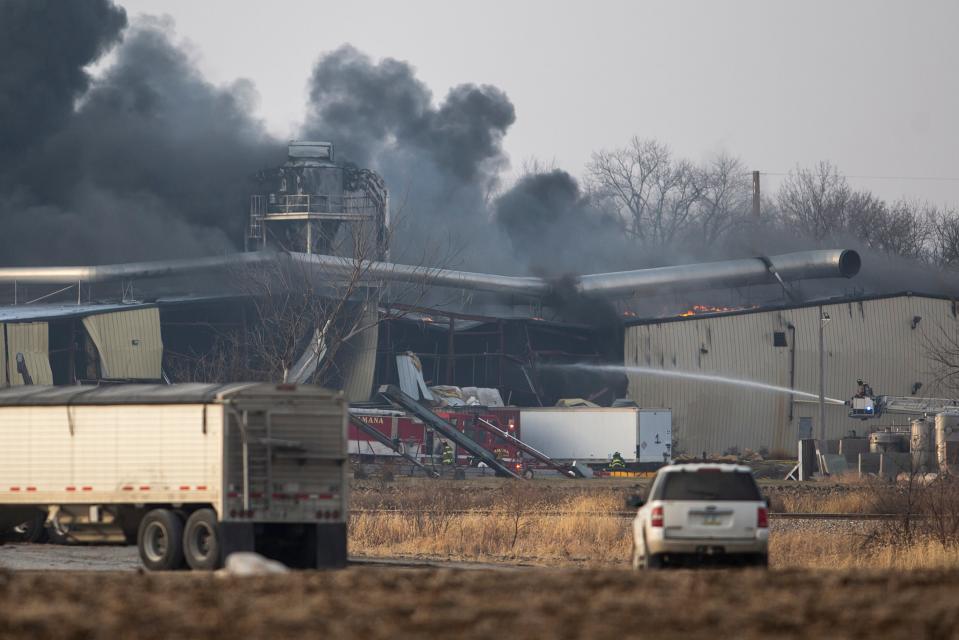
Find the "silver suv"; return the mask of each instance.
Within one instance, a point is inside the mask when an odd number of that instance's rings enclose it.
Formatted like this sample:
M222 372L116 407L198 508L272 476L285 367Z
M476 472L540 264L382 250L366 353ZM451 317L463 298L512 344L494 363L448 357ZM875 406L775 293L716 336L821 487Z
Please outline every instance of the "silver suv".
M633 523L633 569L709 563L738 564L764 567L768 565L768 509L749 467L729 464L682 464L663 467L658 471L646 501L639 498L630 499L631 506L640 507Z

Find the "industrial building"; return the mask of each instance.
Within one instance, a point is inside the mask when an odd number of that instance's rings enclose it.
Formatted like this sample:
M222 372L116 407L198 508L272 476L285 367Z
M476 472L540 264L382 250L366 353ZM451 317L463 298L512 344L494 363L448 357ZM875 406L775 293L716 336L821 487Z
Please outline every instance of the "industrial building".
M831 317L825 329L826 396L849 398L857 376L867 378L878 393L903 394L933 392L924 364L922 338L955 326L955 310L950 301L910 295L810 302L802 283L845 283L860 271L860 256L852 250L822 250L552 279L459 271L389 262L389 193L381 178L371 171L335 161L332 143L292 142L285 165L258 173L251 198L243 253L202 258L110 265L0 268L0 385L253 380L316 381L319 362L327 365L322 382L343 389L350 401L365 401L379 385L398 382L397 355L416 354L427 384L497 388L505 401L516 406L551 406L560 398L582 398L607 406L625 396L642 406L673 409L675 451L719 453L732 447L792 451L797 437L817 428L816 404L797 394L759 393L730 385L556 366L574 364L624 365L727 375L814 393L818 387L818 320L820 309ZM678 312L696 295L741 309L701 316ZM222 346L224 336L232 338L232 367L204 370L195 363ZM858 426L844 417L844 407L830 406L827 435L838 436Z
M868 382L876 393L903 396L935 396L944 392L936 386L928 352L946 335L955 336L959 325L955 300L909 293L876 297L856 297L662 319L631 321L625 329L624 360L626 366L708 374L755 381L818 395L820 370L819 327L822 317L823 329L824 393L827 398L847 399L855 394L859 377ZM780 393L698 379L686 379L631 372L629 376L629 395L641 406L672 408L675 451L694 455L722 453L733 448L793 452L798 438L819 437L819 398ZM888 416L867 423L849 418L847 406L826 404L825 436L830 439L883 426L903 423L904 417Z

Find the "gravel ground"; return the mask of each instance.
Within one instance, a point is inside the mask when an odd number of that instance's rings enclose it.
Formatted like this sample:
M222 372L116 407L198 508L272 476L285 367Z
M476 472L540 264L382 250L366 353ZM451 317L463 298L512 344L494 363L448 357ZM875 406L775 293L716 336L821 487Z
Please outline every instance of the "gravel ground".
M50 571L134 571L140 567L136 546L31 545L27 544L7 544L0 547L0 568L11 570Z
M796 532L830 534L842 534L858 536L864 536L876 528L880 523L879 521L848 520L809 519L783 518L770 518L770 535L773 536L781 532Z

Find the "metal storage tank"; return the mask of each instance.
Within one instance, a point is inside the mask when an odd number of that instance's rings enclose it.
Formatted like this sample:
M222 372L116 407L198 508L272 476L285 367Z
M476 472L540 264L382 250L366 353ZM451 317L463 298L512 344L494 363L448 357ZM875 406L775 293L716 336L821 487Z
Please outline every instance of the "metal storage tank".
M869 449L870 453L884 453L901 452L905 451L907 439L904 433L889 431L878 431L869 435Z
M910 450L912 457L913 469L920 472L928 472L933 471L937 468L935 438L935 422L924 419L913 419L911 423Z
M959 413L941 413L936 415L935 422L935 440L938 464L941 471L955 472L959 463Z

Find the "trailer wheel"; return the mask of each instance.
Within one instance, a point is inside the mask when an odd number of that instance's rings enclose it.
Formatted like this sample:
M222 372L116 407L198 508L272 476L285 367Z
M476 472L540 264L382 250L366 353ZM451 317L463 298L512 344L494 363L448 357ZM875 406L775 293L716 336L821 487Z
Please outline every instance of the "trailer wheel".
M533 479L534 475L534 470L531 468L526 468L523 472L522 476L524 477L522 478L529 480Z
M2 537L5 542L39 544L47 541L47 530L45 525L46 515L44 512L38 510L36 514L30 519L21 524L14 527Z
M180 569L184 567L183 538L183 523L179 516L167 509L154 509L146 514L140 524L138 531L138 548L141 561L147 569L155 571L167 571Z
M194 570L201 571L211 571L221 567L221 550L220 531L216 514L212 509L205 508L193 512L187 521L183 534L183 549L187 564Z

